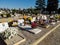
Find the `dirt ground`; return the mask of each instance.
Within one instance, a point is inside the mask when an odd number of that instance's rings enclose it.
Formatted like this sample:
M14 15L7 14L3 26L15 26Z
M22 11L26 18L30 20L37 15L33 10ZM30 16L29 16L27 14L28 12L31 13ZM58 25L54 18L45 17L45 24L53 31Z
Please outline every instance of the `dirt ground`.
M38 44L40 45L60 45L60 27L58 27L55 31L48 35L43 41Z

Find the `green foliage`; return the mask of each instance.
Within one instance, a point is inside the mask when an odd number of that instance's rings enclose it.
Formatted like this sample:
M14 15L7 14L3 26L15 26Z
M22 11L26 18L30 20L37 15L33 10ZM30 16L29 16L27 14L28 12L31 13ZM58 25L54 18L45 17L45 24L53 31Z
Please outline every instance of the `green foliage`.
M60 15L56 15L55 18L60 20Z
M36 7L37 9L41 9L45 8L45 0L36 0Z
M58 0L48 0L47 9L49 12L50 15L52 11L57 11L58 5Z
M8 13L7 15L6 13L7 17L11 17L12 16Z

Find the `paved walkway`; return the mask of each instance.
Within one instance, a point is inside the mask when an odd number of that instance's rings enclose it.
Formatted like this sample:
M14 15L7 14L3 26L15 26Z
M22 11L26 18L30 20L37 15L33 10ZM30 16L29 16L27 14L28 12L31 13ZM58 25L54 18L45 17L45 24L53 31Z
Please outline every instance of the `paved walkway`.
M57 28L57 29L50 34L40 43L38 44L41 45L60 45L60 27Z
M42 32L41 32L37 34L36 35L26 31L22 31L21 29L22 34L23 33L27 40L25 44L22 45L29 45L36 41L36 40L40 38L48 32L53 28L56 26L57 26L57 24L53 26L52 26L49 28L48 29L44 28L39 28L42 29Z

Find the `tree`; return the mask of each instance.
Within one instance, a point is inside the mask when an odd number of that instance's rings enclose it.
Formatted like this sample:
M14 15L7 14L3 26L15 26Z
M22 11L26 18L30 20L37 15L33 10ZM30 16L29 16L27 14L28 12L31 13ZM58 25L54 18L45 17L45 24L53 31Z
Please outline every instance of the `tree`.
M37 14L38 12L36 9L31 7L31 8L26 9L26 11L25 12L32 15L33 14Z
M5 14L8 16L6 17L11 17L10 13Z
M45 0L37 0L36 3L36 8L40 9L45 7Z
M36 6L35 6L38 12L40 9L40 14L45 7L47 5L45 4L45 0L36 0Z
M49 12L50 15L52 11L57 11L58 5L58 0L48 0L47 9Z
M58 14L60 14L60 7L58 10Z
M22 11L19 7L18 13L21 14L22 14Z

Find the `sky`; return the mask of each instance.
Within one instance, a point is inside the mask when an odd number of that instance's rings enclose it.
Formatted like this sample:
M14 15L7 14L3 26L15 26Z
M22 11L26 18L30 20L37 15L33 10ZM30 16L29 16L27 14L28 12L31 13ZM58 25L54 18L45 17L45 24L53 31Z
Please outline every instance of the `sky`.
M34 8L36 1L37 0L0 0L0 8L11 8L9 9L13 8L17 8L15 9L22 8L20 9L27 8L33 7ZM46 0L46 1L47 1L48 0ZM59 4L60 4L60 3L59 2ZM59 7L60 7L60 6L59 5Z
M60 8L60 0L59 1L58 6L59 4L58 8Z
M0 0L0 8L21 8L21 9L25 8L34 7L35 5L36 0Z

